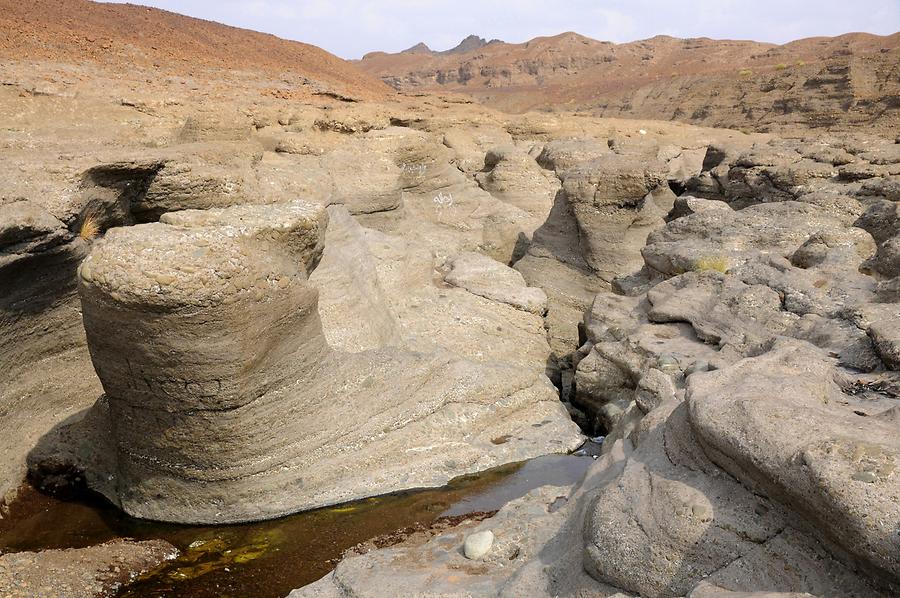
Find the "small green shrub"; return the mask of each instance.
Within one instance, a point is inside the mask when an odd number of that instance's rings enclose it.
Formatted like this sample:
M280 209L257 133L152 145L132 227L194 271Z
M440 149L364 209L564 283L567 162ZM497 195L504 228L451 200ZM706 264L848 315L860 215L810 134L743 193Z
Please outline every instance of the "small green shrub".
M753 71L750 69L744 68L746 69L742 69L739 71L739 75L743 77L749 77L753 75Z
M709 271L716 271L724 274L727 272L729 265L729 259L725 256L719 255L717 256L704 256L698 259L693 270L700 272Z
M788 68L786 64L782 63L779 64L775 66L776 70L782 71L787 69Z

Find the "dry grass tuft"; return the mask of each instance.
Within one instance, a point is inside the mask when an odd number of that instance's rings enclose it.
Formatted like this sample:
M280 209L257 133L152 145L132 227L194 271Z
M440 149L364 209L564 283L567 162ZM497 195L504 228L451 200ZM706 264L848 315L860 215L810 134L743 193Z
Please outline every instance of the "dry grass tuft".
M729 265L728 257L719 255L720 256L705 256L698 259L695 265L695 271L716 271L724 274L727 272Z
M79 232L79 237L86 241L92 241L100 234L100 225L98 219L93 215L88 215L83 219Z
M750 69L748 69L744 68L746 69L741 69L738 74L742 77L749 77L753 75L753 71Z

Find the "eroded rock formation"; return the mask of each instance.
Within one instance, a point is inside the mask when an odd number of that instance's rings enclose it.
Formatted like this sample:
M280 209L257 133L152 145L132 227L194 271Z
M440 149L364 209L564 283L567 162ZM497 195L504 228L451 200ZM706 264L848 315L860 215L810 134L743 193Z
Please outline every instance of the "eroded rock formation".
M874 596L898 594L897 411L900 407L897 256L900 144L872 135L895 115L885 110L866 131L771 135L569 114L502 115L458 97L381 97L371 79L348 80L347 64L334 73L280 73L285 56L245 56L260 72L189 71L141 41L131 48L160 63L136 59L129 70L39 61L71 56L71 47L24 45L36 63L0 63L0 360L0 490L7 494L22 482L28 456L33 480L47 488L83 481L134 516L172 521L222 523L259 519L401 489L438 485L462 474L574 447L583 439L572 420L605 439L603 453L576 487L542 487L487 518L421 541L345 558L330 575L298 595L443 595ZM851 124L878 109L891 87L833 119L822 107L864 92L896 50L874 60L829 55L811 64L698 84L680 100L706 110L688 118L713 123L734 116L734 91L747 94L739 117L761 124ZM611 104L602 111L678 110L667 79L641 109ZM631 48L657 57L662 44L676 51L709 49L708 43L659 40ZM495 540L479 561L465 558L465 538L489 530ZM3 556L31 576L60 554ZM759 120L757 88L770 86L779 109ZM17 39L43 32L6 15ZM864 50L871 38L822 41ZM783 59L786 49L766 49L760 65ZM110 56L123 52L119 36L109 34ZM806 82L810 81L809 103L795 103ZM99 572L115 556L100 550ZM725 82L728 94L708 93ZM109 7L112 17L133 9Z
M580 437L543 373L502 365L462 361L445 352L413 353L396 346L354 353L336 352L328 345L317 308L318 292L307 277L320 258L328 215L320 205L292 204L167 213L160 223L115 229L97 243L78 271L89 349L106 394L82 420L60 428L58 441L50 438L30 456L33 472L82 469L89 485L133 515L152 519L198 523L220 523L260 519L407 488L439 485L460 474L577 446Z
M768 184L751 190L729 186L745 179L749 162L740 150L729 157L708 159L694 186L716 168L724 184L712 199L680 198L662 226L647 236L642 269L614 280L611 291L597 294L582 323L586 342L572 357L577 363L572 404L585 425L607 432L603 455L580 485L570 488L543 488L501 510L493 519L434 538L423 546L397 547L345 559L333 574L295 595L340 595L372 583L398 588L400 596L432 592L444 595L619 595L618 591L649 596L809 595L889 596L900 588L896 467L900 461L896 423L900 400L893 331L900 324L893 281L868 268L879 240L896 234L885 201L835 172L817 184ZM788 180L798 164L792 140L755 147L755 164L769 163L769 181ZM454 551L476 530L491 530L496 546L476 568ZM874 156L855 152L854 160L869 162Z

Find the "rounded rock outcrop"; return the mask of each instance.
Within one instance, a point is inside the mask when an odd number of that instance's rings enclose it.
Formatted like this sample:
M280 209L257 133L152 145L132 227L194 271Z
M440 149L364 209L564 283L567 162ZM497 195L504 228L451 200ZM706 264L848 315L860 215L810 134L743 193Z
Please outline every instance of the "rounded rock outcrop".
M336 352L328 345L318 310L319 291L307 276L319 259L328 218L324 207L299 203L181 212L164 216L162 222L113 230L97 243L79 269L79 289L91 357L106 394L90 410L46 436L28 459L35 478L62 471L83 473L88 485L136 517L188 523L228 523L261 519L409 488L440 485L459 475L577 446L580 437L545 376L516 367L463 361L442 350L424 354L393 347L355 353ZM495 446L490 439L507 434L512 441Z

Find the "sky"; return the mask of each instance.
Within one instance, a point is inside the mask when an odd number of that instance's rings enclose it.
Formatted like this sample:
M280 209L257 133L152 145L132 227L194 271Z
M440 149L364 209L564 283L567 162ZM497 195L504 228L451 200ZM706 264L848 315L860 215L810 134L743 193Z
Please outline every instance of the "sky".
M679 37L709 37L719 39L743 39L779 43L806 37L862 31L884 35L900 31L900 0L555 0L378 0L133 0L129 1L313 44L346 59L358 58L370 51L398 52L423 41L435 50L448 50L469 34L516 43L536 37L572 31L600 40L627 42L663 34Z

